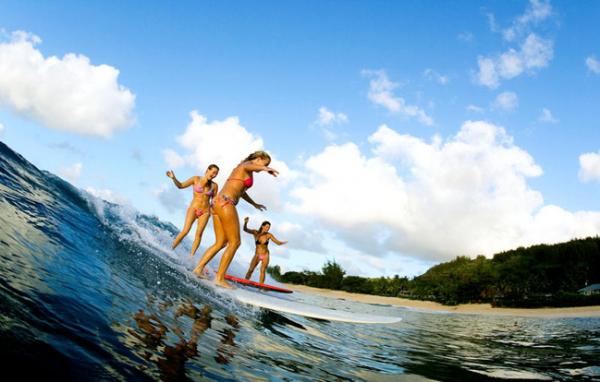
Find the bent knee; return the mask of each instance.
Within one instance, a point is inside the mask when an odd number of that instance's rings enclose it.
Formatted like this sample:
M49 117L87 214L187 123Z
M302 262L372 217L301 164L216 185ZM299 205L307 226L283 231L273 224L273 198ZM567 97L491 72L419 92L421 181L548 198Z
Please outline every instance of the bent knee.
M237 239L238 240L233 240L229 241L228 247L235 248L235 249L239 248L241 244L241 240Z

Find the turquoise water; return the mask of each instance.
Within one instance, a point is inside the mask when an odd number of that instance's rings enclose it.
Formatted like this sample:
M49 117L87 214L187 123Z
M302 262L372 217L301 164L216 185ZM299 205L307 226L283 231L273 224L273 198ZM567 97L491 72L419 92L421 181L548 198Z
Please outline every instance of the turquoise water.
M192 275L186 247L171 252L169 245L176 232L176 227L127 208L100 201L74 188L51 174L40 171L0 143L0 321L1 357L5 373L12 372L24 378L42 375L45 379L122 380L313 381L403 381L439 380L448 381L513 380L600 380L600 318L535 318L429 313L390 306L329 299L296 293L286 298L350 312L402 316L403 322L390 325L360 325L316 320L255 309L237 302L198 282Z

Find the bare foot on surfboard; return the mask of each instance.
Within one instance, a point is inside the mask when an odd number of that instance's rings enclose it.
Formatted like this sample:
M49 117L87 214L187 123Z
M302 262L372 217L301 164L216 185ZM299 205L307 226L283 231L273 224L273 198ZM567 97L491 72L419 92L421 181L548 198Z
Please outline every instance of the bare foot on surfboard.
M224 280L218 281L220 280L215 280L215 285L217 285L217 286L229 289L235 289L232 285Z
M210 275L210 272L205 268L200 269L196 268L193 272L199 278L208 280Z

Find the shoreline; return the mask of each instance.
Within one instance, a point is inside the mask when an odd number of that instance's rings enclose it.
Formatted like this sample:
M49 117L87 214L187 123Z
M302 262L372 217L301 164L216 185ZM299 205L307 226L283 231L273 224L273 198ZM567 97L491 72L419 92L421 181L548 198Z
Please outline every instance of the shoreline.
M282 283L283 286L296 292L318 295L322 297L350 300L363 303L380 304L386 304L424 311L469 314L502 315L507 316L542 317L600 317L600 305L596 306L567 307L555 308L496 308L491 306L491 304L478 304L472 303L453 306L447 306L436 302L421 300L412 300L404 298L352 293L343 291L317 288L301 285Z

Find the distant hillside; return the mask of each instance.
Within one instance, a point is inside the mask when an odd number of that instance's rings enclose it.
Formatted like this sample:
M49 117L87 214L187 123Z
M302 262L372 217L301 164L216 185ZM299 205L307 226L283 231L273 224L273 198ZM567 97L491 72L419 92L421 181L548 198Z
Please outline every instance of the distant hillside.
M396 276L392 278L366 278L355 276L345 276L345 272L336 262L327 262L321 272L287 272L281 276L279 267L270 267L269 272L280 281L323 288L344 290L350 292L405 297L415 299L438 301L449 305L473 302L488 302L498 306L526 307L600 305L600 295L584 296L576 292L588 284L600 283L600 237L590 237L552 245L537 245L526 248L521 247L494 255L491 260L479 255L476 259L460 256L451 261L436 265L423 274L410 280Z

